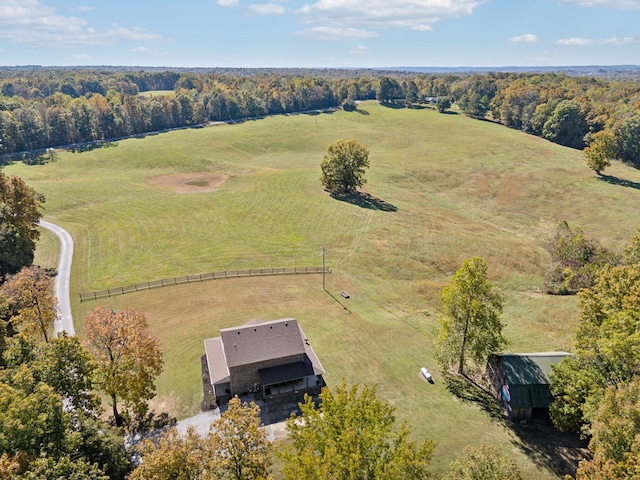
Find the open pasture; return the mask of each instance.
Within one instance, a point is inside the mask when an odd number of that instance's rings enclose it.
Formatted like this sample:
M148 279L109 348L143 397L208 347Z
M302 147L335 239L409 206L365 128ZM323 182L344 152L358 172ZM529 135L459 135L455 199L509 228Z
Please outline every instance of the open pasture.
M477 254L487 262L491 278L505 290L505 332L512 351L569 349L576 320L575 297L550 297L540 293L549 257L542 246L558 221L565 219L610 249L618 249L640 225L638 210L640 172L618 164L605 171L610 176L600 180L580 162L580 153L488 122L427 110L388 109L370 101L360 105L361 112L282 116L235 124L177 131L127 140L82 153L59 152L56 161L42 166L11 165L6 171L20 175L47 198L45 217L70 230L76 242L73 272L74 313L80 334L82 318L96 302L79 303L77 293L158 279L220 270L321 265L320 250L325 246L327 265L334 269L323 292L321 275L310 275L221 280L158 289L98 301L114 308L134 307L146 313L154 334L160 338L165 354L165 370L157 385L160 399L181 417L198 411L200 399L200 358L203 338L215 336L219 328L240 324L252 318L298 317L326 370L328 383L377 383L380 395L396 406L398 419L409 421L417 437L429 436L438 442L434 468L444 468L467 444L494 443L513 455L527 478L557 478L548 469L548 458L541 452L523 452L514 433L474 405L453 399L436 370L435 386L421 381L419 370L423 365L435 372L432 350L440 291L463 260ZM364 189L370 196L361 205L334 200L321 188L319 165L327 145L338 139L356 139L369 147L371 164ZM197 192L190 195L156 181L168 176L178 182L182 174ZM42 263L50 262L52 236L42 235ZM351 299L339 297L340 290L348 290Z

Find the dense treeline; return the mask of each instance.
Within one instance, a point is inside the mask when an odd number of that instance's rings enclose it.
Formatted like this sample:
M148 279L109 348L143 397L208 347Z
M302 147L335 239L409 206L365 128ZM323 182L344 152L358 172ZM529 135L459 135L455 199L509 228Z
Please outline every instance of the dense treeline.
M555 74L528 74L504 75L490 74L485 76L475 75L455 80L451 86L451 95L464 113L474 117L491 119L507 126L525 131L565 146L581 149L590 144L595 134L602 131L611 132L615 137L613 157L636 166L640 166L640 83L636 81L612 81L591 77L573 77Z
M581 149L589 145L599 132L606 132L614 138L612 157L640 167L640 82L550 73L508 73L427 75L387 72L382 76L371 71L305 70L282 71L272 70L256 71L237 69L228 74L180 70L60 69L0 70L0 153L19 152L120 137L211 122L336 107L347 101L377 99L382 102L401 102L410 107L438 97L450 98L467 115L500 123L572 148ZM174 92L170 94L139 95L157 90Z
M154 131L218 121L335 107L339 104L332 86L325 79L302 77L229 77L164 72L160 73L134 73L107 75L67 75L63 77L23 77L0 81L0 153L28 151L64 145L110 139ZM174 90L174 94L139 95L140 91ZM372 98L376 93L364 92Z

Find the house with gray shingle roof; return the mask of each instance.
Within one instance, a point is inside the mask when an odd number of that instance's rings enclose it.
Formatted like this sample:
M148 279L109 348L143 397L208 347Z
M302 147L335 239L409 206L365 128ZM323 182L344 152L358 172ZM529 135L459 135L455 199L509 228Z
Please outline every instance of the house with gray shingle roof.
M322 376L325 372L315 353L297 320L292 318L270 321L253 320L241 326L221 329L219 337L205 339L204 344L206 361L204 365L210 384L209 398L204 401L209 407L226 404L231 397L238 395L254 394L255 399L267 401L293 396L298 397L304 393L317 394L325 384Z

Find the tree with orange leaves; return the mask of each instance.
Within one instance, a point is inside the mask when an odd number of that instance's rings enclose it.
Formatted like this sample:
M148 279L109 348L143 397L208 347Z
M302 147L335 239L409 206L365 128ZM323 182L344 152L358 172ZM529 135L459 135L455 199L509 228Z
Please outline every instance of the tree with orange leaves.
M133 309L118 311L99 306L91 310L85 320L84 336L87 347L97 363L95 385L106 394L112 407L116 426L124 426L130 411L139 418L144 416L148 409L147 401L155 396L155 380L162 370L163 359L158 340L149 333L145 315ZM123 417L118 404L123 404L126 413Z
M57 304L54 294L53 280L45 270L36 266L22 268L17 274L10 276L0 289L0 300L4 299L9 309L8 319L13 330L21 331L34 337L42 336L45 342L49 342L56 317L56 308Z

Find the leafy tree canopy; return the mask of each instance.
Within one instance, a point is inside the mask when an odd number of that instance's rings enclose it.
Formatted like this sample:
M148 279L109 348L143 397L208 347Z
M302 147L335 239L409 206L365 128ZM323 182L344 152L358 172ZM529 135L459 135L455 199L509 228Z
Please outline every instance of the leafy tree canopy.
M378 398L374 387L355 385L349 389L344 382L333 391L325 387L320 395L321 403L318 409L310 397L306 395L304 404L300 404L302 417L293 416L286 422L292 445L277 453L284 463L283 472L286 479L306 478L319 480L329 478L337 480L382 479L416 480L430 478L427 467L431 459L435 443L429 439L419 444L409 439L409 426L403 423L398 429L394 429L394 408Z
M461 267L455 274L451 283L440 292L442 304L442 312L439 318L440 332L437 355L441 368L448 370L455 364L459 374L463 374L470 360L480 366L485 366L488 355L498 351L507 343L502 334L503 325L500 320L503 298L495 286L488 280L486 263L477 256L465 261Z
M85 320L85 343L96 363L95 384L108 397L111 404L116 425L123 426L125 421L118 408L120 401L124 403L125 409L130 409L136 417L144 417L148 409L147 403L155 394L155 380L162 370L162 355L158 340L148 332L145 315L133 309L118 311L98 306L91 310Z
M17 273L22 268L32 263L36 243L39 237L38 223L42 215L40 210L45 198L33 190L19 177L15 176L8 177L0 169L0 283L4 275Z
M590 287L594 284L599 269L606 265L612 265L618 262L617 257L609 252L594 240L585 236L583 232L579 227L571 226L565 221L561 221L557 226L552 238L546 246L552 257L552 265L546 277L546 289L549 294L576 294L580 289Z
M522 477L516 464L510 459L496 449L493 445L484 444L476 448L466 447L462 456L453 462L442 480L522 480Z
M606 130L594 133L588 146L583 149L583 159L589 168L594 171L597 175L601 175L603 170L611 165L610 161L616 157L616 141L613 132Z
M438 111L438 112L442 113L450 108L451 108L451 99L448 97L440 97L436 102L436 107Z
M619 480L640 478L640 379L636 378L627 385L618 388L610 387L606 391L603 399L595 414L591 429L592 435L589 446L594 458L590 460L583 460L580 464L576 475L577 480Z
M220 418L212 423L211 427L212 433L208 436L207 447L211 453L210 466L220 477L235 480L263 479L268 477L268 471L271 464L270 454L270 445L267 440L267 435L265 430L261 428L260 409L255 403L248 404L242 403L238 397L234 397L229 402L227 409Z
M612 386L620 388L629 384L638 375L638 359L640 355L640 312L636 309L640 298L640 265L602 268L594 286L579 293L580 322L575 338L575 356L564 359L551 372L551 389L554 399L550 409L552 419L558 428L565 431L581 431L588 434L596 412L607 388Z
M29 335L42 338L45 342L49 341L56 317L56 302L53 289L53 282L46 270L36 266L22 268L16 275L8 277L7 281L1 287L0 294L4 299L11 313L8 319L11 323L14 330L19 330Z
M358 188L366 183L365 174L365 169L369 168L369 153L366 147L355 140L340 140L327 147L327 152L323 158L321 165L322 174L320 179L325 189L331 193L344 194L352 193Z
M188 429L185 435L180 435L175 428L168 429L158 440L145 440L139 448L142 459L141 463L130 476L128 480L207 480L211 478L238 480L255 480L268 478L268 470L271 464L270 450L271 446L267 440L266 431L261 426L258 407L253 403L247 404L234 397L219 419L213 422L209 433L202 438L194 429Z

